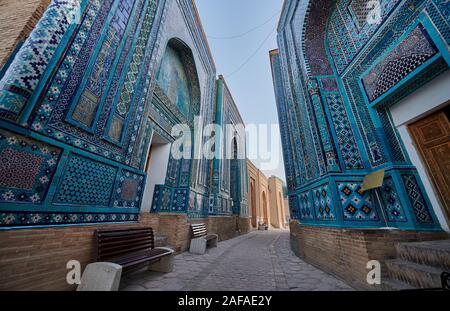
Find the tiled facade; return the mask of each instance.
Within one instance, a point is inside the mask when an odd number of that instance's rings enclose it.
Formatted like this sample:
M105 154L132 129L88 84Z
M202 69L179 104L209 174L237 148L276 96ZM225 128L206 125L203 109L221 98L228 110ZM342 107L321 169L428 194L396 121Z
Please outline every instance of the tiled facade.
M0 74L0 139L2 166L0 181L0 226L5 228L43 226L138 222L147 179L145 168L152 137L156 133L170 144L176 140L171 131L175 124L186 124L193 130L196 117L200 116L203 123L200 127L220 119L221 124L243 124L223 77L216 82L215 66L193 0L55 0L30 3L30 22L9 26L23 37L20 43L11 43ZM247 174L244 163L216 160L212 179L212 159L174 159L170 156L165 184L156 185L150 212L187 215L188 219L206 219L210 215L247 215ZM229 193L234 185L238 186L234 204ZM223 98L216 97L217 88L224 88ZM237 166L237 174L231 173L230 166ZM178 16L169 20L168 15ZM17 11L21 7L10 7Z
M95 259L94 231L98 229L149 226L155 230L155 234L178 252L187 251L191 237L190 223L206 222L209 232L218 234L222 241L250 231L247 207L247 173L245 163L228 160L173 158L170 152L161 164L148 165L155 136L170 146L179 137L171 131L174 125L183 124L193 131L195 124L201 129L217 120L222 124L244 124L222 77L217 79L215 65L194 2L189 0L26 0L22 7L9 1L1 5L0 17L11 22L7 25L1 21L0 29L13 36L8 40L1 38L0 99L0 262L3 289L74 289L65 281L67 260L80 260L83 268ZM153 188L147 187L153 172L158 171L166 160L167 166L163 180ZM195 137L192 146L202 145L204 137ZM25 20L18 22L10 15L14 13ZM47 275L45 282L39 282L43 272ZM216 97L218 88L224 92ZM202 123L196 124L197 116Z
M215 143L220 147L215 150L217 155L213 162L212 185L213 201L210 210L210 214L219 215L241 215L244 219L249 217L247 198L248 193L247 184L247 176L245 134L245 126L223 76L219 76L216 86L216 105L215 124L221 127L220 141ZM227 130L226 125L232 126ZM231 156L227 156L227 151ZM232 137L233 132L235 138Z
M372 23L364 1L347 0L327 1L286 0L278 26L278 49L270 52L271 63L278 109L292 218L303 224L356 229L392 227L406 230L425 231L441 231L441 226L427 193L416 168L412 163L397 130L390 120L390 107L442 73L447 71L450 63L449 44L450 5L448 1L426 0L380 1L380 23ZM382 187L366 191L360 191L365 175L385 169L385 179Z

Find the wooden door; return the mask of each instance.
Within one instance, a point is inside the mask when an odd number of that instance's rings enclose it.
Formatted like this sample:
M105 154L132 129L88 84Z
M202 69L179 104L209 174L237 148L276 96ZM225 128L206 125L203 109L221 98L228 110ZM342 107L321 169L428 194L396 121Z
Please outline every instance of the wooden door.
M439 195L448 218L450 219L450 104L443 109L409 126L410 131L418 149L426 166L434 184L435 188Z

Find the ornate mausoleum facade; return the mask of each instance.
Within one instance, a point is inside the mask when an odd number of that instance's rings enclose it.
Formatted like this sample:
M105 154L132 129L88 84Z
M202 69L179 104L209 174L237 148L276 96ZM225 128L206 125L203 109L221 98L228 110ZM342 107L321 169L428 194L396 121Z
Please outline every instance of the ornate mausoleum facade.
M278 48L270 53L281 131L291 212L292 245L299 255L345 278L359 274L356 283L363 283L365 259L383 259L396 253L385 246L395 241L442 237L442 229L449 230L448 176L449 132L448 102L450 98L449 84L450 2L438 0L388 0L376 1L379 6L360 0L317 1L297 0L285 0L278 27ZM362 186L365 176L384 170L384 180L381 187L363 191ZM322 255L350 256L354 261L353 271L344 269L345 261L321 259ZM383 241L376 252L377 241Z
M248 208L247 170L246 155L246 138L245 125L223 76L219 74L219 78L216 83L216 101L215 118L214 123L217 127L218 133L215 151L216 155L213 161L212 172L212 196L209 214L217 216L228 215L235 215L240 217L241 226L240 230L247 233L250 229L250 214Z
M0 104L0 237L2 288L37 288L64 289L67 260L79 260L83 265L92 261L94 230L107 227L150 226L180 252L187 248L190 237L189 224L193 222L207 222L210 230L224 239L249 230L247 204L247 175L245 162L233 159L225 161L208 159L198 155L206 139L203 135L204 126L215 122L239 124L243 123L222 77L217 81L215 65L194 2L189 0L28 0L24 10L18 1L8 1L3 4L1 29L9 34L1 39ZM191 136L190 144L182 144L181 151L190 151L191 157L174 157L171 148L181 134ZM232 142L236 152L242 147L245 156L245 136ZM47 275L45 283L36 282L42 273ZM174 125L182 125L183 132L173 131ZM35 266L32 270L22 269L26 265ZM15 20L14 11L20 18Z

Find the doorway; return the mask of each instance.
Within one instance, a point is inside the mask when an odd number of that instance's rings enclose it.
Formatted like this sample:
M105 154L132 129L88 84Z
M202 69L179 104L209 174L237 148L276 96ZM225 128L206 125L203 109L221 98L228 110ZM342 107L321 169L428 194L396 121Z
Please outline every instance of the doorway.
M165 184L166 177L170 154L171 148L171 144L166 140L156 133L154 133L152 138L151 143L148 154L145 170L147 174L147 180L142 208L142 211L149 212L153 201L153 196L156 185L161 185Z
M408 126L410 132L423 161L425 163L428 174L431 178L434 187L440 199L448 220L450 217L450 130L450 105L447 105L446 107Z

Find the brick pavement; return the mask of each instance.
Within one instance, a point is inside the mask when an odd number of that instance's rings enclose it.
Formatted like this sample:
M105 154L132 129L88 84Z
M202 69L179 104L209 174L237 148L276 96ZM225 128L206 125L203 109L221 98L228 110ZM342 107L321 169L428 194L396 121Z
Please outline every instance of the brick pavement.
M174 271L166 274L142 270L124 275L121 284L121 290L131 291L158 290L181 291L201 291L205 290L218 291L252 291L293 290L352 290L348 285L328 274L306 263L300 259L289 249L289 231L266 231L264 232L255 232L219 243L218 247L209 249L206 255L195 255L187 252L176 256Z

